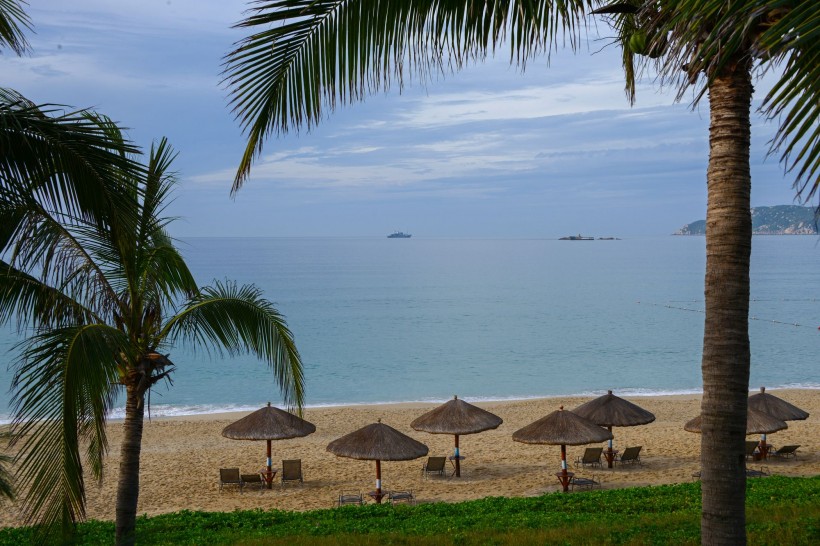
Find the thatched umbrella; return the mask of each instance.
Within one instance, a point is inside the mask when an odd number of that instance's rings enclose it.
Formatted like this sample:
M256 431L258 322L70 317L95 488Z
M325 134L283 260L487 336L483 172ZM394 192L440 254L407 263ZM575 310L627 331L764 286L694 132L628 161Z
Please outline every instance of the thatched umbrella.
M380 418L377 423L371 424L335 440L328 444L327 451L339 456L362 460L376 460L376 489L370 494L379 504L383 497L381 486L381 461L399 461L410 460L425 456L428 452L427 446L383 423Z
M316 426L290 413L271 406L270 401L266 406L225 427L222 432L222 436L232 439L243 440L267 440L267 457L266 461L267 471L265 478L268 489L272 487L273 474L271 454L271 441L306 436L316 431Z
M787 428L787 424L781 420L749 407L747 410L747 420L746 435L759 434L769 434ZM699 415L684 424L684 429L690 432L701 433L702 429L701 416ZM760 453L763 454L763 448Z
M747 409L747 420L746 435L756 434L771 433L787 428L787 424L783 421L775 418L765 413L749 408ZM702 416L699 415L684 424L684 429L689 432L702 433Z
M809 413L774 395L765 392L765 387L761 387L759 393L750 396L748 400L748 407L763 412L783 421L796 420L804 420L808 418Z
M610 389L607 394L594 399L579 406L571 411L598 425L607 427L611 433L613 426L625 427L643 425L655 421L655 415L635 404L614 395ZM604 453L609 468L613 468L614 455L612 438L608 443L608 448Z
M808 418L809 413L799 408L780 398L765 392L765 387L761 387L760 392L749 397L748 402L748 407L765 413L783 421L796 420L804 420ZM766 434L761 434L760 449L763 459L767 458L769 447L766 442Z
M460 462L462 458L459 451L459 436L477 433L496 428L504 422L501 418L487 411L461 400L456 397L415 419L410 425L413 429L434 434L453 434L455 438L454 454L452 458L455 462L455 476L460 478Z
M566 452L566 445L580 445L605 441L612 438L611 432L588 420L572 412L563 410L563 405L558 410L520 429L513 434L513 440L523 443L557 445L561 445L561 471L555 475L563 487L563 491L567 493L570 480L574 474L567 471Z

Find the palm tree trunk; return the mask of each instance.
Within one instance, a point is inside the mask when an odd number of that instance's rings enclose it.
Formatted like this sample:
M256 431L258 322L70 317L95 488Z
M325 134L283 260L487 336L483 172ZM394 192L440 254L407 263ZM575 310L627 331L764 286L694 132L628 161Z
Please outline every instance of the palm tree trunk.
M135 544L135 524L139 491L139 474L141 443L143 430L144 408L144 390L135 385L128 385L126 389L127 393L124 425L116 503L116 546L131 546Z
M745 464L744 451L750 359L748 320L750 290L749 275L752 234L750 207L751 178L749 162L750 144L750 113L752 88L749 63L738 62L728 67L709 85L711 119L710 130L710 155L707 175L708 195L706 237L705 324L702 360L703 383L701 464L702 468L702 503L701 536L703 545L746 545L745 520Z

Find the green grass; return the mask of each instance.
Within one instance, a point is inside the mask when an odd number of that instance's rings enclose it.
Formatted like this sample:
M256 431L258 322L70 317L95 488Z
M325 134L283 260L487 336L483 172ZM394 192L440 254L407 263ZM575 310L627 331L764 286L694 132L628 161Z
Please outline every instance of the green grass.
M386 545L420 545L619 544L649 545L674 544L695 544L699 543L700 495L699 482L673 485L564 494L556 493L533 498L491 498L459 503L437 503L408 506L375 505L299 512L268 511L202 512L187 511L152 517L139 517L137 525L138 545L184 544L189 545L217 545L238 544L243 546L339 544ZM747 529L750 544L820 544L820 480L819 476L811 478L771 477L749 481L747 495ZM79 525L79 545L107 545L113 542L114 527L112 522L90 521ZM0 546L18 546L32 542L33 530L29 528L0 529Z

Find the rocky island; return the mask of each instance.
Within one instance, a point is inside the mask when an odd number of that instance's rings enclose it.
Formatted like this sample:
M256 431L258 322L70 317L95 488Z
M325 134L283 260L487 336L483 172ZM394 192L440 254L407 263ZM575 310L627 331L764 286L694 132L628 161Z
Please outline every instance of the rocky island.
M818 235L818 225L814 208L792 205L780 205L768 207L756 207L751 209L753 235ZM706 220L700 220L684 226L672 235L705 235Z

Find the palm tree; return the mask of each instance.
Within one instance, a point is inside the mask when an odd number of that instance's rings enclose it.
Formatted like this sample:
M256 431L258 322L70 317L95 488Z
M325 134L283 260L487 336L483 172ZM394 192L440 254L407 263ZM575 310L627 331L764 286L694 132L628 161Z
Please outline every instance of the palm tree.
M632 0L617 2L602 0L381 0L259 0L237 27L252 31L226 56L225 77L231 89L233 111L249 138L232 187L236 192L249 177L251 166L268 136L318 124L327 109L357 101L413 74L421 79L446 67L457 70L505 44L510 47L510 60L522 65L535 55L552 53L562 37L575 49L589 8L601 8L618 32L613 42L622 47L628 95L634 97L635 61L655 64L661 76L677 81L680 95L695 85L699 96L709 93L711 114L707 220L706 313L702 360L704 433L702 437L702 540L708 544L745 544L743 440L750 359L748 331L749 267L751 244L749 141L753 73L783 67L782 75L764 102L763 112L781 121L771 151L779 151L788 170L796 169L795 189L808 201L818 187L820 135L820 67L817 34L820 24L820 4L812 0Z
M117 544L133 544L139 485L139 467L146 394L158 382L169 379L175 366L166 353L177 341L230 354L252 353L267 362L288 406L301 408L304 396L300 357L283 318L255 286L241 286L225 281L200 289L165 229L172 219L161 216L175 177L168 171L174 155L164 139L152 148L143 178L124 173L116 178L127 211L103 209L97 214L73 215L48 206L41 198L43 184L30 180L27 191L15 193L0 203L0 224L13 217L16 230L2 241L0 267L0 321L15 317L32 332L21 344L13 382L13 433L20 446L18 479L27 513L53 531L60 523L64 534L70 534L73 521L84 516L85 500L83 464L89 465L92 475L100 479L107 445L105 422L119 394L124 393L126 407L116 503ZM137 221L111 222L106 219L122 214Z

